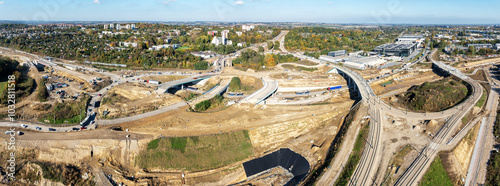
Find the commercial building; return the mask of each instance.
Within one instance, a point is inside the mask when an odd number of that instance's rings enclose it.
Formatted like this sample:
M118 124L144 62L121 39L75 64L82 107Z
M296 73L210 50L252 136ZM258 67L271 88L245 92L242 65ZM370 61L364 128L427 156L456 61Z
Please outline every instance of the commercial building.
M338 56L342 56L346 55L346 50L337 50L339 51L334 51L328 52L328 56L336 57Z
M493 48L492 44L468 44L468 46L466 47L471 48L469 47L473 46L477 49L476 50L483 48L488 49L493 49Z
M422 42L424 41L424 37L421 35L410 35L406 34L400 37L398 37L397 41L400 42Z
M119 24L116 24L116 28L117 30L126 29L132 29L132 30L136 28L135 24L127 24L123 26Z
M496 50L500 50L500 43L497 43L495 46Z
M395 43L389 43L379 46L377 46L374 50L375 53L376 51L379 55L392 56L408 57L409 56L417 50L418 43L412 42L399 42Z

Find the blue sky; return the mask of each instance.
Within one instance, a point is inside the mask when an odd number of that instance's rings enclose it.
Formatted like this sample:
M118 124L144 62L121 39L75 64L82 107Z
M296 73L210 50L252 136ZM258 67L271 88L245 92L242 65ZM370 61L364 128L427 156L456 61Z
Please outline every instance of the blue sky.
M481 0L477 1L465 0L336 0L191 0L0 0L0 20L57 21L195 21L258 22L311 22L334 23L373 23L392 24L399 23L422 24L500 24L500 0Z

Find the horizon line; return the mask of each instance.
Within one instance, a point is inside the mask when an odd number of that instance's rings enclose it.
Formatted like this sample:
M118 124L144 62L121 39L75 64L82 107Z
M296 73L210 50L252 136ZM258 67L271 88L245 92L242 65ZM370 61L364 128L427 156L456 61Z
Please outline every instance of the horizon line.
M47 24L48 23L67 22L71 23L72 22L92 22L99 23L118 22L141 23L159 23L163 22L168 23L168 22L175 23L201 23L199 22L206 23L285 23L289 24L293 23L308 24L327 24L350 25L444 25L451 26L460 25L489 26L493 25L494 26L500 25L500 23L475 24L473 23L459 23L455 24L445 23L354 23L356 22L350 23L346 23L336 22L338 23L330 22L332 23L324 22L312 22L290 21L275 21L277 22L269 21L147 21L141 20L143 21L135 20L110 20L102 21L78 20L66 21L60 20L40 21L18 20L0 20L0 23L5 22L19 22L27 24L34 23L43 23Z

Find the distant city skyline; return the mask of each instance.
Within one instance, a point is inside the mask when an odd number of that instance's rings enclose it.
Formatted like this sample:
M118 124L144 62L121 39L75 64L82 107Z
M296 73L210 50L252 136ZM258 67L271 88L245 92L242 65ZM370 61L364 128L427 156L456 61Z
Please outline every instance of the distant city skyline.
M0 20L39 21L189 21L242 22L300 22L323 23L357 23L380 24L500 24L500 1L496 0L468 1L464 0L418 0L361 0L349 1L327 0L307 1L287 0L215 0L211 1L195 0L152 0L148 1L128 0L0 0Z

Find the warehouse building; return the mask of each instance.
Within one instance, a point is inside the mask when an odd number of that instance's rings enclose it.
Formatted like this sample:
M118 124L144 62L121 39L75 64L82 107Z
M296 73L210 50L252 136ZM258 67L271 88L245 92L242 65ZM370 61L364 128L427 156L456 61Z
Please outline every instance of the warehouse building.
M346 55L346 50L337 50L339 51L334 51L328 52L328 56L336 57L338 56L342 56Z
M377 67L387 62L387 61L381 58L377 57L355 57L353 58L346 58L344 64L342 65L352 68L354 68L364 70L362 69Z
M395 43L389 43L379 46L377 46L374 50L374 52L378 53L380 55L390 56L394 56L407 57L417 50L418 43L410 42L399 42Z

